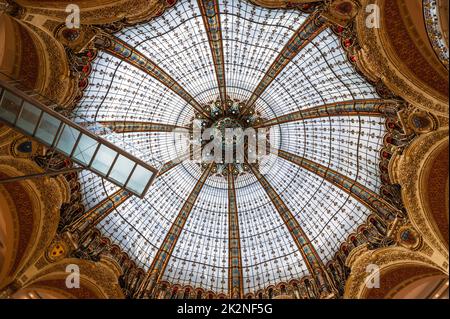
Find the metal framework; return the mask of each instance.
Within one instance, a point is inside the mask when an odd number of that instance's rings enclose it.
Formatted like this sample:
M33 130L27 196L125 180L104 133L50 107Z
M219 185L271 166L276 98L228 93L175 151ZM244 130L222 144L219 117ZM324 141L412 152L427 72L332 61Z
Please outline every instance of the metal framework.
M179 237L197 199L211 171L212 165L210 164L204 171L182 207L160 247L154 258L148 271L146 278L143 282L139 291L140 294L147 292L151 295L160 277L164 272L168 262L177 242Z
M126 43L115 37L110 35L104 35L97 39L97 44L102 50L131 64L153 77L177 94L189 104L197 111L207 118L211 117L198 102L168 74L152 61L135 49L126 44Z
M276 152L279 157L291 162L323 178L329 182L355 197L359 201L363 203L372 209L384 219L391 219L401 212L400 211L377 194L355 181L331 169L307 159L287 152L282 150L276 150Z
M253 92L246 104L245 108L241 110L241 116L246 115L261 95L278 75L295 56L309 43L326 28L329 26L326 19L318 13L312 13L295 33L286 45L280 52L275 60L267 71L262 79Z
M367 99L368 100L358 100L338 102L319 106L298 111L267 120L255 126L256 128L265 127L304 120L325 117L348 116L356 116L360 115L369 116L382 116L388 113L396 113L396 101L390 100L375 99L371 100Z

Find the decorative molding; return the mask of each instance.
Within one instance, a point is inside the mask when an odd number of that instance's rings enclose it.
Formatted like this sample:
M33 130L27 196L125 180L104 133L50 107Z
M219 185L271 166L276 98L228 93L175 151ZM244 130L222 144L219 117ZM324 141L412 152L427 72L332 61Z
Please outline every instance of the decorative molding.
M96 298L119 299L123 299L124 296L119 286L117 277L114 271L108 267L106 263L86 261L82 259L69 258L65 258L57 262L48 265L34 275L23 284L23 288L32 287L36 286L48 280L56 279L64 285L67 275L66 269L67 265L72 264L77 265L80 270L80 284L83 288L88 289L96 288L101 292L101 296L96 293ZM66 292L71 291L66 288Z
M87 25L109 24L116 22L123 22L127 24L134 24L148 21L155 17L162 15L166 9L174 5L177 0L119 0L113 2L109 1L105 4L100 0L91 2L93 4L81 6L81 23ZM65 9L66 5L59 3L62 1L50 0L40 5L40 7L28 6L23 7L27 14L46 16L64 22L67 16Z
M439 4L437 0L422 0L422 4L426 28L429 39L434 51L444 66L449 70L449 49L444 37L443 32L441 26L439 10Z
M379 79L393 92L415 106L422 109L448 118L448 99L438 98L429 93L421 87L419 88L416 84L400 73L398 67L391 61L381 38L383 30L383 28L366 28L366 22L367 14L365 10L361 10L356 17L356 30L361 49L356 52L358 66L365 74L374 79ZM366 7L369 4L377 4L380 8L384 8L384 0L360 0L362 7Z
M77 84L74 78L70 77L67 59L63 46L50 35L46 32L32 24L23 22L30 29L33 31L44 54L41 69L43 73L39 75L43 84L41 88L31 87L28 89L35 89L48 99L62 106L70 106L75 97Z
M148 270L144 281L143 281L137 296L133 297L140 297L149 295L154 297L155 293L155 288L164 273L168 263L179 237L190 214L201 191L206 181L209 176L212 166L210 163L205 169L186 200L172 224L170 229L166 235L157 252Z
M449 254L448 250L441 241L431 225L427 212L425 212L422 194L420 187L420 182L423 177L424 168L427 159L440 143L448 141L448 128L443 128L433 132L419 136L403 153L397 160L394 176L395 181L401 185L403 201L407 210L411 222L424 238L428 242L444 256L448 259Z
M309 16L306 20L292 36L277 56L256 87L252 93L245 106L241 111L241 116L247 115L247 112L250 111L255 103L270 84L292 59L318 35L329 26L328 20L317 11Z
M59 209L65 198L64 194L67 190L61 189L61 184L54 179L46 177L23 181L13 184L19 185L30 195L30 199L35 198L28 204L32 205L32 213L35 218L32 227L32 232L30 235L29 243L26 249L27 254L14 269L14 276L18 278L22 274L28 270L32 265L44 252L56 233L56 230L59 218ZM31 160L14 158L7 156L0 156L0 161L1 171L11 176L18 176L38 173L43 171ZM17 201L14 205L24 204Z
M371 264L378 266L380 271L378 274L381 276L385 275L386 270L395 267L400 267L407 265L413 265L426 267L442 271L442 269L435 264L428 258L424 255L418 252L411 251L405 248L399 247L391 247L374 250L368 250L366 246L360 246L359 248L354 250L349 256L346 262L347 266L351 267L351 272L345 287L344 298L347 299L364 299L367 292L366 282L373 276L373 272L367 272L367 266ZM384 287L384 289L388 289L390 287Z

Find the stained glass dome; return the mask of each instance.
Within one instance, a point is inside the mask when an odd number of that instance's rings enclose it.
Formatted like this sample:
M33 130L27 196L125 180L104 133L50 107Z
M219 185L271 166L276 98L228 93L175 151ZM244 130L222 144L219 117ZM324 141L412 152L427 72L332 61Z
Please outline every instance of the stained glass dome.
M106 138L158 169L160 173L144 197L130 196L114 185L87 171L80 176L86 209L96 209L105 201L115 202L114 209L97 226L103 234L119 245L145 271L158 273L157 281L193 287L228 295L236 288L244 294L314 273L315 262L324 265L333 258L340 246L374 211L365 194L378 195L380 186L379 155L385 132L385 115L380 110L386 103L371 83L360 74L347 48L354 43L342 35L352 27L345 29L320 16L321 5L312 4L284 9L268 9L246 0L229 0L209 1L179 0L158 17L146 23L124 27L107 35L93 62L88 84L75 110L76 117L91 120L112 129ZM271 169L262 170L250 164L234 173L206 168L187 157L180 157L175 148L176 128L190 129L194 118L222 121L223 117L215 117L214 111L233 110L233 104L240 113L238 117L254 115L258 121L253 127L270 127L270 144L280 152L267 155ZM230 126L239 126L232 115Z

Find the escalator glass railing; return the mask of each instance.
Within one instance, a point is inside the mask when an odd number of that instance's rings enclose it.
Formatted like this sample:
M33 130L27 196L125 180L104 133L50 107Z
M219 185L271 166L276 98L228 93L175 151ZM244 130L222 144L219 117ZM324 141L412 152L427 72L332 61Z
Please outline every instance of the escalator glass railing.
M33 138L45 145L67 156L76 163L90 170L116 185L125 189L140 197L143 197L157 174L157 170L134 156L70 120L12 86L0 80L0 120L12 127Z

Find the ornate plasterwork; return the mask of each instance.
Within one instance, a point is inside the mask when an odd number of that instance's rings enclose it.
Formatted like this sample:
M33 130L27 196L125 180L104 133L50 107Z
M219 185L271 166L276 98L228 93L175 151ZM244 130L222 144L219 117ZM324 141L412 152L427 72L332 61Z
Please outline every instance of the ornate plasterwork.
M14 270L14 276L19 276L23 273L38 259L52 239L55 233L59 218L59 209L64 199L67 199L67 191L60 188L63 184L51 178L41 178L20 182L20 186L28 193L33 209L34 223L33 221L31 236L26 247L26 253L18 265ZM31 160L14 158L9 156L0 156L0 163L1 171L10 176L19 176L33 174L42 172ZM14 207L11 211L16 211L16 206L20 203L12 203ZM18 228L21 229L20 223Z
M39 91L46 97L52 101L54 101L63 106L70 105L77 92L75 79L69 77L70 75L66 55L63 46L47 33L32 24L26 23L26 24L37 36L38 41L36 42L41 46L44 57L42 57L45 72L41 76L41 81L43 81L43 86Z
M401 66L396 66L386 49L389 45L383 39L383 28L370 28L366 27L367 14L365 10L361 10L356 17L356 27L358 38L361 48L357 53L358 66L370 77L374 79L381 79L386 86L396 94L415 106L422 109L448 117L448 100L446 101L442 98L438 98L429 93L425 84L417 83L413 83L412 80L403 75L400 70ZM383 13L384 0L360 0L362 7L365 7L370 4L377 4Z
M402 197L410 219L415 228L419 231L426 241L442 254L448 260L448 251L431 226L431 217L425 210L425 204L423 201L420 182L423 178L424 169L427 163L427 159L434 150L442 143L448 142L448 128L444 128L433 132L419 136L404 152L396 161L393 171L393 178L395 182L400 184L402 188Z
M250 2L263 7L268 8L288 8L298 6L300 6L304 4L312 4L316 2L320 2L317 0L289 0L291 1L285 0L249 0Z
M439 128L439 123L438 119L429 112L424 111L408 105L404 109L399 112L399 118L402 123L403 129L406 134L414 134L419 135L431 132Z
M5 15L1 18L5 20L5 24L10 25L12 36L5 39L5 46L8 47L15 45L15 55L7 54L8 60L5 58L6 67L2 72L5 78L19 82L25 88L34 90L46 96L51 102L45 101L43 102L50 104L58 103L64 106L71 101L77 83L70 77L66 54L62 45L53 37L35 25L23 20Z
M55 238L55 239L50 245L45 253L45 257L48 261L53 262L55 262L63 259L67 256L70 249L70 248L65 241L58 238Z
M434 108L436 105L432 103L437 103L434 99L429 100L429 97L423 94L418 92L414 87L410 85L407 80L402 80L402 78L394 68L391 68L387 65L390 65L387 57L385 57L380 49L373 51L368 51L367 55L375 55L379 54L380 57L385 58L385 63L378 65L376 63L372 65L364 59L357 62L364 66L367 66L366 70L370 70L367 72L372 73L373 68L379 68L381 73L375 73L375 75L371 74L373 78L376 79L380 78L388 84L391 89L391 84L397 88L397 92L403 92L402 88L406 87L407 88L411 89L404 94L408 95L412 95L411 99L415 101L421 102L425 102L423 108L428 110L428 109L436 111ZM270 1L254 1L257 2L272 2ZM363 56L365 51L362 53L357 53ZM444 114L446 115L442 117L444 118L449 115ZM376 33L373 38L376 39ZM388 69L385 72L385 66ZM403 96L405 95L400 93L399 95ZM363 44L367 43L359 41ZM430 105L426 104L426 103L430 102ZM414 104L419 107L421 107L417 104ZM402 81L398 81L399 78ZM141 1L135 1L138 2L143 2ZM120 14L118 17L121 18ZM419 97L415 96L418 94ZM308 2L307 0L303 2ZM363 29L368 29L364 27ZM423 133L422 131L418 133Z
M0 125L0 154L3 155L12 155L11 152L11 145L14 140L15 139L21 136L14 130L5 125L1 124Z
M414 265L421 266L442 271L442 269L432 262L429 258L418 252L416 252L400 247L393 247L383 248L371 251L365 246L361 246L352 251L346 262L347 266L351 268L351 273L345 286L344 299L364 299L368 293L368 289L365 283L369 281L373 272L367 270L367 266L371 264L378 266L380 271L380 276L383 276L387 270L396 267L400 268L409 265ZM384 287L384 289L389 289L389 287Z
M24 288L29 287L38 286L40 282L44 282L50 280L56 280L64 285L68 274L66 270L67 265L73 264L78 266L80 271L80 285L94 292L97 298L120 299L124 298L123 294L118 284L118 279L115 273L111 270L102 262L93 262L85 260L73 258L66 258L57 262L50 264L40 271L36 273L24 284ZM63 289L67 292L71 291L68 289Z
M69 71L65 47L69 48L75 52L83 51L89 44L99 30L92 25L100 25L107 29L119 29L124 26L144 22L161 15L168 8L174 4L175 0L160 1L156 0L122 0L113 3L109 2L95 1L94 3L80 4L81 10L81 28L77 30L71 30L74 36L65 37L62 32L66 31L64 23L67 17L64 6L56 1L43 2L38 8L25 1L19 3L23 5L20 16L16 16L20 24L32 30L33 41L39 48L42 74L39 75L40 84L32 88L37 90L53 102L57 103L64 108L72 105L75 99L81 95L81 90L78 86L78 76Z
M159 1L161 0L122 0L106 3L102 0L98 0L81 6L81 24L106 24L120 21L124 21L128 23L134 23L143 22L148 20L163 13L166 8L174 4L176 0ZM23 6L27 15L34 15L49 16L62 22L66 20L67 14L64 10L67 4L61 4L60 1L48 1L39 7ZM130 8L134 9L130 13Z

